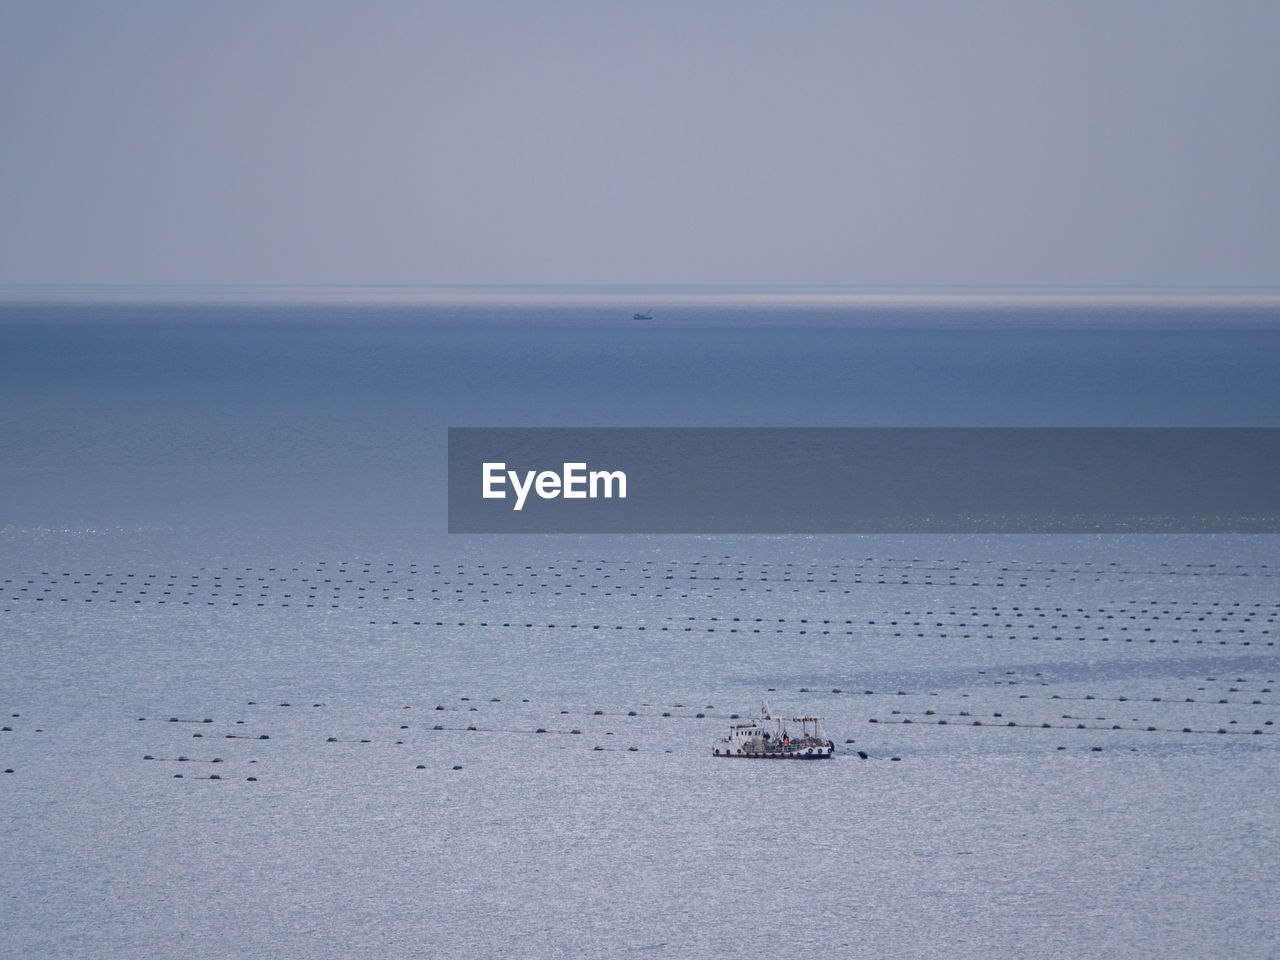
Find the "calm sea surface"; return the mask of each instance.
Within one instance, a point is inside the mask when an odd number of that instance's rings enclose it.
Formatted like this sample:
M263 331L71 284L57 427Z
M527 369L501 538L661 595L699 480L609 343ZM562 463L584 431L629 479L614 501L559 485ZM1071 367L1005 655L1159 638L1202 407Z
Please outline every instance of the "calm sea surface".
M672 296L442 297L419 303L0 304L0 489L5 489L3 524L19 527L163 526L220 534L270 529L273 536L304 534L414 538L444 530L444 437L448 426L1280 426L1280 309L1245 307L947 305L904 306L837 298ZM635 310L653 309L653 321L632 321Z
M637 956L1272 957L1280 948L1274 889L1280 877L1280 655L1280 539L1266 536L670 537L451 537L445 534L445 433L450 425L1280 426L1280 311L1257 303L950 301L651 293L475 294L321 301L3 303L0 307L0 763L0 954L7 956ZM779 714L821 713L839 752L830 763L762 765L712 761L710 742L768 699Z

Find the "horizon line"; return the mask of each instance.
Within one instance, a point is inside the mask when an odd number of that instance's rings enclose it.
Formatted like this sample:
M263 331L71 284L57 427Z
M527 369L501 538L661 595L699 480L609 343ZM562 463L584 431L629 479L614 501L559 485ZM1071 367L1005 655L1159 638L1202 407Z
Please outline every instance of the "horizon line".
M0 303L82 303L91 302L136 303L295 302L394 304L461 298L467 300L507 300L518 297L590 299L648 295L674 302L728 296L815 302L826 300L889 306L914 304L1077 303L1132 305L1236 305L1280 306L1280 285L1246 285L924 284L816 284L504 283L358 284L330 283L77 283L0 283Z

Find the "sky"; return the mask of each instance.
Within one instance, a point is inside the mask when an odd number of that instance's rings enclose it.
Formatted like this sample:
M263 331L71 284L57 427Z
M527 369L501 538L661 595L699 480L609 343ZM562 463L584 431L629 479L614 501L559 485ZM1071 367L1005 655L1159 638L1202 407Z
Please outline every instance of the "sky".
M0 0L0 284L826 284L860 286L1280 287L1280 3L1266 2L805 2L433 2Z

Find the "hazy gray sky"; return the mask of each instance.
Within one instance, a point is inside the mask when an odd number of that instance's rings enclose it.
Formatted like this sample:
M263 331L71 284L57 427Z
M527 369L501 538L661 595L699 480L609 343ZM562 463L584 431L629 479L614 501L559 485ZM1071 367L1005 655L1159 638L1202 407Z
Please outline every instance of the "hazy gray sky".
M319 2L315 0L104 2L0 0L0 283L815 283L893 285L1280 285L1280 2L749 2Z

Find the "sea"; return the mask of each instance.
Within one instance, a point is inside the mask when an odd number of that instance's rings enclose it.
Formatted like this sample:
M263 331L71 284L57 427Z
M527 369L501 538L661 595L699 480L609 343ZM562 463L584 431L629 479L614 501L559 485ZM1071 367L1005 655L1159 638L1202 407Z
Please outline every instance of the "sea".
M460 535L447 533L446 430L464 426L1280 426L1280 298L1266 291L873 291L830 288L3 288L0 296L0 955L8 957L1018 957L1274 957L1280 954L1280 653L1280 535ZM712 758L711 742L767 704L779 716L821 715L836 757L813 763L745 763Z

